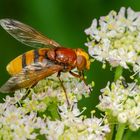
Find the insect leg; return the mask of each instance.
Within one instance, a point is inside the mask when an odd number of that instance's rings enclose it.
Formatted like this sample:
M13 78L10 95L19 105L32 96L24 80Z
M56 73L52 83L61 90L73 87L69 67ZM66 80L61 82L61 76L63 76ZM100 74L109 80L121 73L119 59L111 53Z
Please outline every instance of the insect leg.
M27 91L27 93L23 96L21 100L25 100L30 93L30 88L28 88Z
M82 80L83 80L85 84L89 89L90 93L92 92L91 88L89 87L88 86L85 80L84 75L84 71L79 71L79 75L80 75Z
M126 81L124 80L126 79L121 79L122 84L124 88L128 88L128 85Z
M82 80L84 80L80 78L82 77L81 76L71 71L68 72L75 77L79 78Z
M66 100L69 107L70 105L66 91L65 86L64 88L63 82L60 78L60 73L59 71L57 76L60 82L65 94Z
M34 84L30 87L28 88L27 89L27 93L23 96L21 100L25 100L29 95L31 91L31 87L32 88L38 83Z
M77 74L71 71L68 72L75 77L79 78L80 79L84 82L87 87L88 87L88 86L85 80L83 71L80 71L79 74ZM89 87L90 92L91 92L91 88Z

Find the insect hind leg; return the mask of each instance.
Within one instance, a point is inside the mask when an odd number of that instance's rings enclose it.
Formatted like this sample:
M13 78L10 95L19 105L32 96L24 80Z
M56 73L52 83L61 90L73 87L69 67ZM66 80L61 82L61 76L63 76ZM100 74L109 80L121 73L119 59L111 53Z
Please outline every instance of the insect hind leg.
M64 91L67 103L68 106L70 106L70 102L69 102L68 98L65 87L64 86L63 82L60 78L61 71L60 73L59 71L57 76L59 80Z

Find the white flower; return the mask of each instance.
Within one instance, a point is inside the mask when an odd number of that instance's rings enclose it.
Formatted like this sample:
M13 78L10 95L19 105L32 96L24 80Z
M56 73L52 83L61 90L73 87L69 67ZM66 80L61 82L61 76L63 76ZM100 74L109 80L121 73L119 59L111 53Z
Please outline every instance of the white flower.
M122 123L126 123L127 121L127 114L128 116L127 112L122 112L118 114L118 122Z
M128 64L131 64L133 67L136 63L137 59L139 55L140 50L139 45L140 47L140 24L139 26L140 20L140 12L134 12L130 7L126 10L123 6L118 13L114 11L112 11L106 16L100 17L99 21L98 22L95 18L93 21L90 28L86 29L85 32L88 36L89 34L89 41L84 45L88 46L90 55L99 61L104 62L102 63L109 62L113 68L119 65L125 68L126 69L128 68Z
M140 86L135 83L128 83L128 87L126 87L122 84L122 80L119 80L114 83L111 84L111 86L109 82L105 88L101 90L102 94L99 98L100 100L99 104L96 106L101 110L107 112L116 118L117 121L121 123L126 123L132 131L133 130L138 130L140 127Z

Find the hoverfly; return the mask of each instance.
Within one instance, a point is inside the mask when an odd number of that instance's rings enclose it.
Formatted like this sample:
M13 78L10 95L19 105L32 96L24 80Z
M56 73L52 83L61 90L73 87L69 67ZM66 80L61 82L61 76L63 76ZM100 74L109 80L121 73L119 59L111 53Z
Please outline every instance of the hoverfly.
M10 19L0 19L0 24L9 34L22 43L29 46L36 48L35 50L31 50L21 55L20 55L14 59L8 64L6 68L11 77L0 89L0 92L5 93L13 92L14 91L18 89L31 87L35 85L42 79L46 77L50 76L55 73L58 73L58 77L60 81L65 93L66 93L65 89L61 80L60 77L61 72L68 72L74 76L84 80L83 73L84 69L89 70L90 66L90 64L89 55L83 50L79 48L76 49L66 48L60 45L56 42L43 35L31 27L16 20ZM79 73L75 73L70 70L74 69L76 67Z

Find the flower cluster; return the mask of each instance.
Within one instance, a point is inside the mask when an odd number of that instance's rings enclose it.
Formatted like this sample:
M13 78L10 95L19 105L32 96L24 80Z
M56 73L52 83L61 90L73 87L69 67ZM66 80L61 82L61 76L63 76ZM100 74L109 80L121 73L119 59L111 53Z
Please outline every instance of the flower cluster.
M41 136L43 134L45 127L46 129L44 120L39 117L37 117L37 113L35 112L30 112L28 115L26 110L22 107L18 107L15 105L14 105L7 101L8 102L2 103L0 105L1 109L0 114L0 139L6 140L10 140L12 139L17 140L22 139L20 140L33 139L37 139L35 138L39 135L34 131L37 130L38 130Z
M84 116L79 116L82 112L81 113L77 107L77 104L76 104L71 108L73 108L70 112L66 106L61 106L59 107L60 111L61 120L53 121L48 120L47 123L47 139L61 139L59 140L67 139L72 140L76 139L87 140L105 140L105 135L110 132L109 126L108 124L104 125L104 119L101 118L99 119L95 117L87 118Z
M85 30L86 34L89 35L89 40L86 44L87 47L88 45L89 50L89 54L96 59L104 63L109 62L113 68L119 65L126 69L128 68L128 64L131 64L133 67L139 59L140 45L140 12L134 12L130 7L126 10L123 6L118 13L114 11L112 11L106 16L100 17L99 22L95 19L93 21L91 27Z
M119 80L115 83L110 84L109 82L105 88L101 90L102 94L99 98L100 99L100 103L96 106L102 111L104 111L109 114L116 118L116 121L120 123L126 123L126 125L128 125L130 129L134 131L139 129L140 127L140 86L133 82L134 83L128 83L127 87L122 81L123 80Z
M77 103L79 99L79 96L88 95L90 91L88 86L84 85L84 83L76 78L67 74L63 74L61 78L66 89L66 90L70 104L70 106L68 106L64 92L57 77L54 75L46 79L41 81L33 88L29 90L24 90L26 89L20 90L15 92L14 97L6 96L3 103L0 104L1 111L0 112L0 139L6 140L10 140L12 139L17 140L22 139L20 140L33 139L39 139L41 138L50 140L55 139L53 140L61 139L59 140L66 139L85 139L89 140L93 139L98 140L105 140L105 136L110 130L108 125L104 123L104 119L101 118L99 119L95 117L87 118L81 115L84 110L81 113L77 106ZM30 94L25 98L24 98L27 93Z

